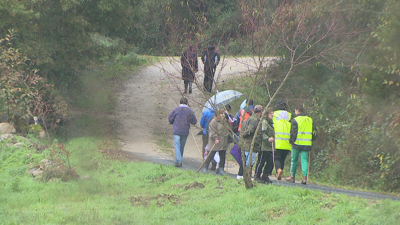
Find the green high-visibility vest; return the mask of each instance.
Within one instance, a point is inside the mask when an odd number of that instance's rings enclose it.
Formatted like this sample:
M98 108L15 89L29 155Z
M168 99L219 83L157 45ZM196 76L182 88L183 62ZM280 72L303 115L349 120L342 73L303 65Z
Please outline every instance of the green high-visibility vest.
M291 123L289 122L291 117L291 113L288 112L283 110L278 110L276 111L275 111L273 116L273 120L275 135L275 149L287 150L291 150L291 146L289 142L290 136Z
M313 123L312 118L311 118L307 116L298 116L294 118L296 121L298 125L298 131L296 141L293 143L297 145L308 146L312 146L312 141Z

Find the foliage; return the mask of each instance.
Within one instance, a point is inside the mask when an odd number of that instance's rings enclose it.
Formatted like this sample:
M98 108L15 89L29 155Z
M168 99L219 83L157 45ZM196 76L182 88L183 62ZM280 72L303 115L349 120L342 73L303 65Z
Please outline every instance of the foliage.
M8 116L8 121L17 120L16 116L24 119L28 119L33 116L39 116L45 122L48 116L53 119L53 123L54 125L56 116L61 117L65 115L66 103L57 94L51 85L47 83L47 80L39 75L37 69L29 70L31 65L29 59L21 54L18 49L12 48L13 30L4 39L0 39L0 48L1 52L0 59L0 75L1 99L2 107L0 111Z

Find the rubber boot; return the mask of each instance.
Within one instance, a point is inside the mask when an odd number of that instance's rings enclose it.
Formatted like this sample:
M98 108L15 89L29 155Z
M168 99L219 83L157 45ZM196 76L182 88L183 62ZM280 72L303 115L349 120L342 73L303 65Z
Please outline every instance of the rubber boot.
M201 171L204 173L208 173L208 169L209 163L205 163L202 168Z
M215 160L212 160L211 165L212 163L211 169L212 171L216 170L216 166L217 164ZM208 167L207 166L207 168L208 168Z
M217 171L217 174L224 176L227 174L224 172L224 167L219 167Z

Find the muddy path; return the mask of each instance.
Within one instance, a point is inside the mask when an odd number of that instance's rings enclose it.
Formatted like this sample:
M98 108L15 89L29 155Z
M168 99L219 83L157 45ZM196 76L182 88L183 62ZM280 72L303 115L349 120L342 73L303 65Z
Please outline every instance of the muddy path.
M165 58L165 60L143 68L133 73L125 83L120 88L115 115L119 124L117 133L122 149L125 153L134 155L134 158L141 161L147 161L167 165L174 165L175 159L173 144L172 127L168 122L168 116L171 111L179 105L179 100L182 96L183 82L181 79L179 58ZM189 101L190 108L194 111L198 121L197 125L191 127L190 132L185 148L182 169L187 169L195 171L199 168L202 162L201 152L202 142L201 135L197 135L201 130L200 125L201 114L203 106L209 97L204 95L200 90L204 75L202 70L203 66L199 59L199 71L196 75L197 81L199 88L194 85L193 93L185 95ZM247 73L257 68L256 64L250 59L225 59L221 61L216 73L216 80L217 84L233 78ZM270 177L274 185L295 186L323 191L328 193L333 192L373 199L387 199L400 200L400 197L364 192L353 191L322 186L312 184L302 185L297 182L294 184L283 181L278 182L273 175ZM226 166L229 177L236 178L238 170L238 164L234 161L228 161ZM236 113L237 109L233 109L232 113Z

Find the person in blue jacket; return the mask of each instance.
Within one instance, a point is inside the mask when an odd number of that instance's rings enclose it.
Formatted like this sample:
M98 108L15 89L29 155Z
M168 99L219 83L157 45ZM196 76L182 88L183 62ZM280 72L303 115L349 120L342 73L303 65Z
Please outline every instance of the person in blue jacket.
M200 121L200 126L203 128L202 133L202 140L203 144L202 149L202 155L204 158L205 150L206 145L207 147L209 136L208 129L208 125L212 118L214 117L215 113L213 109L208 109L204 111L203 112L202 117ZM215 170L216 168L216 161L214 160L212 160L211 165L212 163L211 170Z

